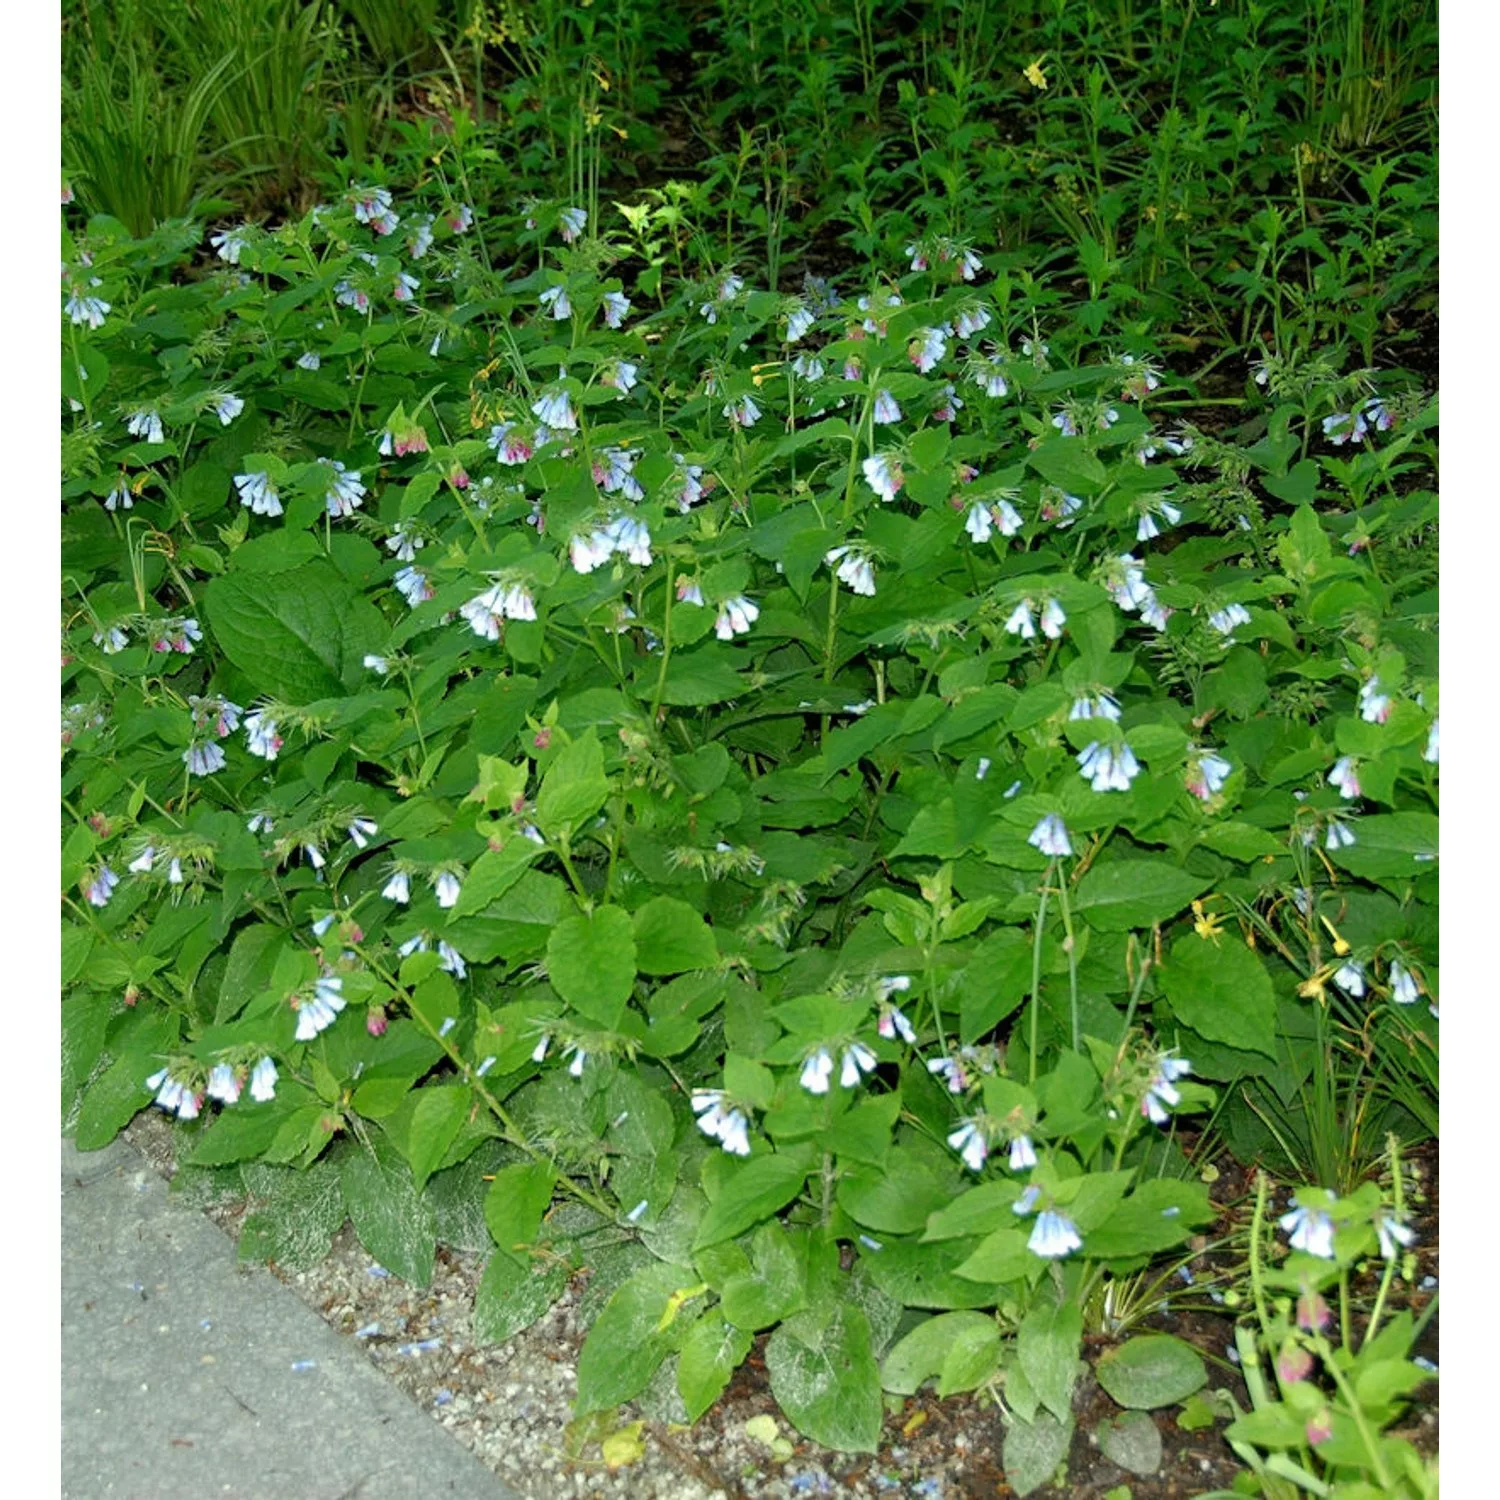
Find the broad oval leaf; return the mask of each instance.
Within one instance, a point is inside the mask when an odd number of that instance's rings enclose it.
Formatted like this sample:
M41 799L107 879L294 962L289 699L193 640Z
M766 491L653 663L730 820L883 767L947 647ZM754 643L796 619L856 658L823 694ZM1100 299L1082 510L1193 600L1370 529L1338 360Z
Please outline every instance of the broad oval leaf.
M1154 1334L1135 1337L1103 1354L1097 1363L1096 1374L1101 1386L1121 1406L1140 1409L1155 1409L1184 1400L1207 1384L1207 1371L1202 1357L1188 1343L1171 1335Z

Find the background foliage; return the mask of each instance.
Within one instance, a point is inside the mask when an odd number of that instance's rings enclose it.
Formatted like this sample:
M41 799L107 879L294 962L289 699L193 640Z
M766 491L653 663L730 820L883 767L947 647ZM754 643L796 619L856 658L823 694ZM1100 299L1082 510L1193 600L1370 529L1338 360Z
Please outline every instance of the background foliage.
M481 1201L494 1246L477 1311L496 1340L532 1322L585 1265L601 1309L578 1371L584 1412L653 1392L680 1418L706 1411L761 1333L775 1395L801 1432L841 1449L876 1446L883 1393L1003 1387L1035 1469L1067 1422L1079 1339L1137 1274L1213 1218L1192 1158L1219 1145L1340 1196L1341 1255L1376 1254L1387 1199L1356 1196L1398 1138L1435 1134L1438 967L1433 16L1421 5L724 6L241 5L67 7L63 363L64 1116L82 1146L103 1144L154 1097L183 1120L189 1170L239 1182L258 1199L241 1252L291 1262L317 1256L347 1216L375 1258L420 1284L453 1217ZM1186 1400L1202 1381L1192 1350L1124 1344L1100 1382L1127 1408Z

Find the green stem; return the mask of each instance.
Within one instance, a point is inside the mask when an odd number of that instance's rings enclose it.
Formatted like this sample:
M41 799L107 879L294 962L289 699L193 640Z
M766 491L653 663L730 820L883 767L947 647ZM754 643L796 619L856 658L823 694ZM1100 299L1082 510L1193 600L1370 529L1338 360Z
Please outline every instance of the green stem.
M1067 874L1061 870L1058 891L1066 938L1069 973L1071 1038L1072 1051L1078 1052L1080 1045L1079 1000L1076 943L1071 917Z
M824 665L823 678L825 685L831 686L834 674L837 643L837 627L838 582L835 574L830 579L830 593L824 651ZM820 749L827 740L831 719L826 711L820 717L819 743Z
M1313 1341L1324 1367L1334 1381L1360 1436L1382 1492L1389 1493L1391 1489L1391 1479L1385 1463L1377 1432L1372 1430L1357 1396L1350 1385L1325 1337L1318 1335Z
M583 884L572 861L570 852L564 844L559 843L555 848L561 862L577 895L586 902L590 902L592 898Z
M1045 925L1045 918L1051 878L1056 866L1056 859L1050 861L1041 885L1033 948L1029 1056L1029 1083L1034 1085L1037 1077L1038 1028L1039 1016L1041 972L1041 957Z
M1133 985L1127 1006L1117 1060L1123 1057L1131 1026L1150 966L1149 957L1143 955L1141 959L1141 969Z
M1267 1194L1267 1178L1262 1171L1257 1177L1256 1203L1252 1219L1249 1252L1249 1265L1254 1305L1263 1336L1269 1341L1270 1335L1270 1322L1265 1303L1265 1292L1262 1277L1261 1255Z
M1361 1351L1373 1339L1379 1326L1390 1287L1395 1273L1397 1258L1392 1256L1386 1263L1377 1297L1361 1345ZM1398 1222L1403 1218L1404 1194L1401 1172L1401 1160L1398 1138L1392 1133L1388 1138L1388 1149L1393 1181L1394 1213Z
M833 576L830 580L830 593L825 640L823 681L827 684L831 684L834 677L837 642L836 629L838 594L837 578Z
M947 1045L940 1014L940 1008L936 991L934 964L936 941L927 946L924 959L924 983L939 1047L942 1054L947 1055Z
M670 555L667 560L666 595L662 645L662 657L651 704L650 722L653 726L657 724L666 685L668 670L673 648L672 630L673 606L675 595L675 561Z
M69 327L70 342L74 360L74 367L86 420L92 425L93 418L87 383L82 374L83 364L81 357L77 327L70 320Z
M421 1027L440 1046L474 1091L480 1096L502 1127L509 1142L535 1161L553 1165L552 1158L532 1145L514 1119L449 1039L413 1004L410 991L383 965L357 945L356 949L371 971L388 984ZM564 1173L558 1173L556 1185L608 1218L616 1218L616 1208L600 1196L576 1183Z
M421 724L416 695L409 670L403 667L402 676L407 688L413 726L416 733L420 752L424 764L427 757L427 748Z

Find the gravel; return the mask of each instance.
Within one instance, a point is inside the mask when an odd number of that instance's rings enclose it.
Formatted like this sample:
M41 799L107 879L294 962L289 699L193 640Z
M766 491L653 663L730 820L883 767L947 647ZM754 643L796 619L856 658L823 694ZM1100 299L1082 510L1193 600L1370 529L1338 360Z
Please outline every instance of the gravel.
M577 1359L587 1325L598 1311L585 1274L575 1278L557 1304L539 1322L503 1345L483 1345L473 1335L472 1308L485 1256L440 1246L430 1287L414 1288L375 1263L346 1223L325 1259L309 1270L271 1269L328 1323L357 1344L378 1368L526 1500L562 1500L568 1496L663 1500L788 1500L808 1496L908 1496L939 1500L997 1492L1000 1430L993 1414L971 1401L913 1401L886 1429L897 1441L875 1457L838 1454L801 1440L776 1410L756 1348L722 1402L691 1428L670 1421L673 1391L653 1391L606 1420L572 1421ZM154 1112L137 1117L124 1134L164 1176L175 1176L173 1130L168 1121ZM605 1461L600 1441L634 1422L642 1423L637 1455L613 1470ZM200 1207L233 1238L249 1208L245 1199L202 1200Z

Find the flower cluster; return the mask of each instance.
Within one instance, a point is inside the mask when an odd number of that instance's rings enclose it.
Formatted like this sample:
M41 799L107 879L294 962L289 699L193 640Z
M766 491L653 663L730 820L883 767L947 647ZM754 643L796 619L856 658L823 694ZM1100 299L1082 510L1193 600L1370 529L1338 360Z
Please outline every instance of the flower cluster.
M744 1111L730 1102L724 1091L711 1089L693 1089L691 1102L698 1128L711 1138L719 1141L725 1152L742 1157L751 1155L748 1134L749 1120Z

